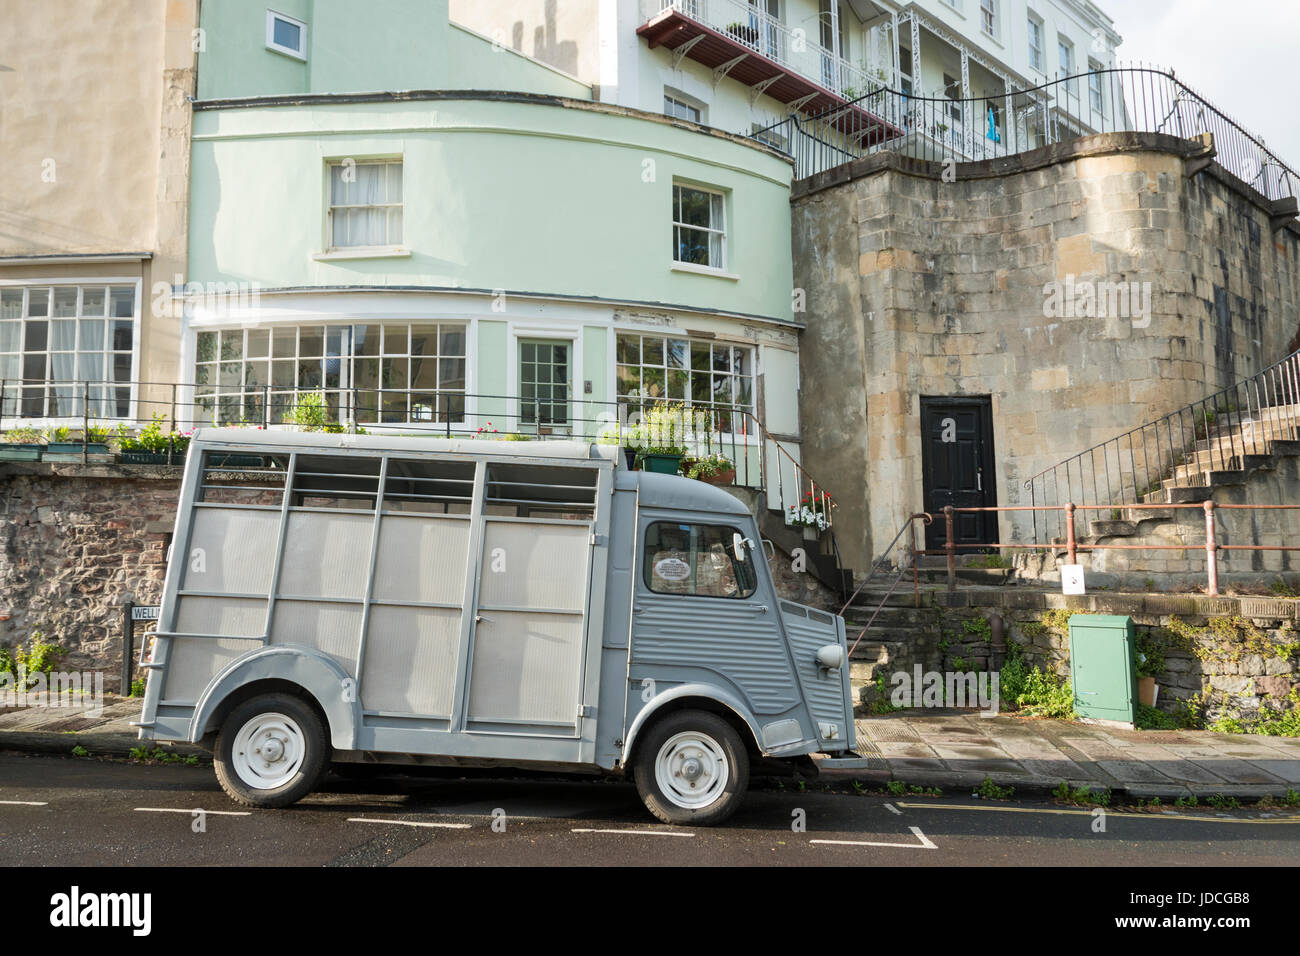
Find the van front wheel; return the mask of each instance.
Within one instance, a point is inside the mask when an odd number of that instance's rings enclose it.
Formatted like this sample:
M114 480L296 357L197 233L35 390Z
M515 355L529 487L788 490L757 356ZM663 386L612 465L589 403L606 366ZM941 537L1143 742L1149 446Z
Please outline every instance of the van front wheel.
M748 755L736 731L720 717L704 711L680 711L667 716L652 725L638 748L634 774L639 793L648 809L663 822L676 825L713 825L723 822L738 809L748 784L749 766Z
M278 808L294 803L313 791L328 763L329 745L322 722L313 709L299 698L286 694L269 694L249 699L236 706L221 725L214 751L214 767L219 783L230 798L243 805L260 808Z

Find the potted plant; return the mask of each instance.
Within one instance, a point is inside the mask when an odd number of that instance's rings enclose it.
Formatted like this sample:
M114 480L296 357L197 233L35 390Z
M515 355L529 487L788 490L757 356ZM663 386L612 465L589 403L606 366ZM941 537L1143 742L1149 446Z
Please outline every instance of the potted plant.
M791 505L788 510L787 522L790 526L802 529L804 539L808 541L817 541L821 533L830 527L829 512L830 500L828 495L815 496L811 493L805 493L802 497L799 505Z
M35 461L39 459L45 446L40 441L41 434L35 427L23 426L8 431L3 434L3 441L0 445L0 460L21 461Z
M1135 648L1135 672L1137 677L1139 702L1150 707L1155 707L1159 689L1155 679L1165 670L1165 659L1161 648L1147 633L1138 636Z
M735 465L720 452L710 456L692 461L685 467L685 473L687 477L716 485L731 485L735 483Z
M644 429L644 438L639 434L635 439L641 443L640 458L643 469L650 472L666 474L677 474L688 450L685 444L687 433L687 414L685 406L679 403L658 403L649 410L646 420L640 428Z
M643 438L638 425L624 427L611 426L602 430L597 439L598 444L607 445L620 445L624 454L628 470L636 470L636 458L639 445Z
M154 415L151 423L143 428L138 436L133 436L125 425L118 425L117 438L120 460L127 464L174 464L183 461L188 449L191 433L163 432L163 415L159 413Z
M742 42L752 46L757 42L758 36L758 32L756 28L752 26L738 22L733 22L726 27L728 33Z

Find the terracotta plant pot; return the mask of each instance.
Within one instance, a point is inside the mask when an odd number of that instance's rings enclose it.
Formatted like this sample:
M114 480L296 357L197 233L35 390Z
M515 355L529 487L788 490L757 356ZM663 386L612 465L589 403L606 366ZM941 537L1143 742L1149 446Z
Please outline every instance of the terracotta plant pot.
M726 486L735 484L735 477L736 473L734 468L709 476L701 476L700 480L713 485Z
M1139 702L1146 706L1153 707L1155 706L1158 693L1158 687L1154 677L1138 677L1138 692Z

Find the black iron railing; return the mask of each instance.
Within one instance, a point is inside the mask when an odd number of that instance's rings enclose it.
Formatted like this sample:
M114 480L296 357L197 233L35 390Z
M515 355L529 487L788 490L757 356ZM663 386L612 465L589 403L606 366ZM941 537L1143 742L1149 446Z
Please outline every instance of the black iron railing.
M1168 71L1144 66L1123 66L1063 77L1031 89L1001 91L981 97L918 96L881 86L845 104L800 117L795 115L751 135L765 143L775 143L795 158L797 178L809 176L884 149L925 160L966 162L1006 157L1053 143L1102 132L1160 132L1188 139L1207 132L1214 135L1218 163L1271 200L1294 196L1300 177L1254 135Z
M175 446L184 446L189 431L199 426L349 432L473 439L591 441L643 452L673 446L694 464L722 456L708 467L706 478L765 493L768 508L780 511L788 523L815 521L824 531L832 526L834 505L824 487L812 478L786 443L773 436L753 409L736 404L623 399L615 401L477 393L452 390L349 388L286 390L268 385L223 386L216 395L204 395L193 382L0 380L0 442L65 441L80 445L84 461L95 443L138 439L144 429L151 428L149 441L172 459Z
M1300 350L1258 373L1177 410L1078 453L1025 480L1030 506L1060 507L1064 505L1114 507L1141 503L1170 485L1196 486L1204 483L1211 471L1238 471L1249 465L1249 456L1269 454L1272 441L1300 439L1300 355ZM1066 530L1059 514L1034 512L1034 542L1046 545L1064 537Z

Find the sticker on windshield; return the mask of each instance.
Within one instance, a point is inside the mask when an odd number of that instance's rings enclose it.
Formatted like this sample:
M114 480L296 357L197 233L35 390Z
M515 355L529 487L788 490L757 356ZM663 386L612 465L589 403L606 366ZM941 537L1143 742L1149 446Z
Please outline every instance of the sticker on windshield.
M684 581L690 576L690 566L684 561L674 556L657 561L654 566L654 576L666 581Z

